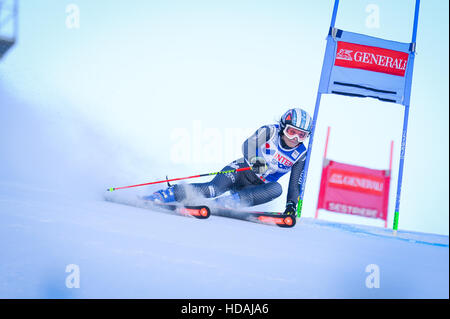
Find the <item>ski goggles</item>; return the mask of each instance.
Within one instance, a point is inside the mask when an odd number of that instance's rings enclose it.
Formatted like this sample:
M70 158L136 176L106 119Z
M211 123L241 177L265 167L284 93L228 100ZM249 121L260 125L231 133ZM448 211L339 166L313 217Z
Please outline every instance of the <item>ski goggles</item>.
M289 139L293 139L296 138L298 142L302 142L309 136L309 132L304 130L302 130L291 125L287 124L283 131L284 135L286 135Z

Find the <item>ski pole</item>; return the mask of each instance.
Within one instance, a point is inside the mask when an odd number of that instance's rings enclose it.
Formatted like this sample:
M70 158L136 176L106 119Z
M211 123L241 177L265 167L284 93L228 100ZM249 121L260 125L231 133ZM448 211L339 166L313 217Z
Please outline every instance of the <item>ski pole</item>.
M119 187L112 187L107 189L107 191L116 191L114 190L129 188L142 186L155 184L167 182L175 181L194 178L209 176L213 175L224 174L242 171L249 170L253 169L249 165L249 167L240 168L231 170L223 171L216 172L203 174L190 176L186 177L170 179L169 181L168 179L152 182L146 183L127 186Z

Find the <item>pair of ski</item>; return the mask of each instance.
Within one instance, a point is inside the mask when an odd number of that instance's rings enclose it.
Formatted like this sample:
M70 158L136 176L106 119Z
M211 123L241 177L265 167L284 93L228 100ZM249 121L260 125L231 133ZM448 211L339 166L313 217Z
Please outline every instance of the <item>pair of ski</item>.
M289 228L295 226L296 222L295 216L285 214L277 212L271 212L249 211L225 208L213 208L213 214L208 206L204 205L190 205L153 203L151 204L159 207L173 211L181 215L195 217L199 219L206 219L213 215L237 219L242 220L276 226Z
M164 211L168 211L173 212L179 215L190 216L200 219L206 219L213 215L231 218L253 222L289 228L295 226L296 220L295 216L282 214L284 213L274 212L246 211L245 210L222 208L211 208L206 205L183 205L179 203L168 204L160 203L156 203L139 198L125 198L108 195L103 198L108 201L120 204L148 209L161 209Z

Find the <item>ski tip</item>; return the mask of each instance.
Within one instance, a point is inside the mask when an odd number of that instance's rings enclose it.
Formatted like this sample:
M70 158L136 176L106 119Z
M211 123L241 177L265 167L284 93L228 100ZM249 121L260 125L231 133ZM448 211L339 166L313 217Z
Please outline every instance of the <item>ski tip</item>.
M280 227L287 228L294 227L296 223L296 219L295 216L288 215L286 216L272 216L262 215L257 217L258 220L263 223L268 224L274 224Z
M205 219L209 218L211 214L210 209L206 206L185 206L180 208L180 212L185 215L190 215L197 218L201 219Z
M283 224L277 224L281 227L294 227L296 223L296 219L295 216L285 216L283 220Z
M210 215L210 211L209 208L205 206L205 207L200 208L199 213L201 217L205 219L206 217L207 219Z

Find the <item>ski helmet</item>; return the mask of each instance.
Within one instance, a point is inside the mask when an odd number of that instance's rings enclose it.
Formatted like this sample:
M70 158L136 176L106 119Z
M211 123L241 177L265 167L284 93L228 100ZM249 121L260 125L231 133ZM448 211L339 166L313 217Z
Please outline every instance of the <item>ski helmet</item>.
M301 130L306 131L311 134L312 123L312 119L310 115L305 111L303 109L297 108L293 108L284 113L280 121L282 131L286 126L287 125L291 125Z

